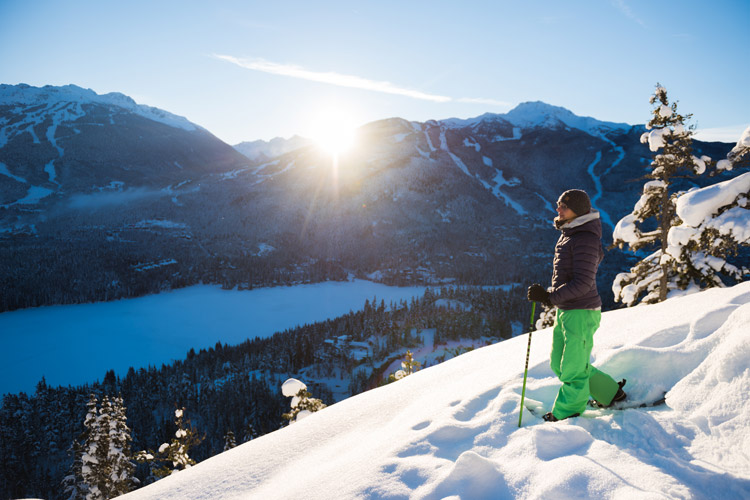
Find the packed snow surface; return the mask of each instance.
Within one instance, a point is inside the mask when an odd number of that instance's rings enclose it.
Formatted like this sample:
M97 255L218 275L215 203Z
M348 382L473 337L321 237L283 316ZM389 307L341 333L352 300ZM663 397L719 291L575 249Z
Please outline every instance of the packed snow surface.
M618 378L627 378L626 390L631 401L645 401L667 392L665 406L617 411L597 410L559 423L547 423L524 411L522 428L518 427L519 405L528 335L522 336L470 352L387 385L337 403L298 422L240 446L123 497L124 500L167 499L419 499L598 498L602 499L711 498L750 498L750 282L730 288L710 290L650 305L604 313L592 355L594 364ZM548 366L552 331L548 329L533 333L526 397L551 406L559 384Z
M124 376L129 367L141 368L185 358L189 350L213 347L217 342L235 345L256 337L267 337L276 332L342 315L363 309L366 300L384 300L386 305L423 295L425 287L393 287L362 280L348 282L332 282L286 287L262 288L246 291L223 290L216 286L197 286L139 298L92 304L41 307L0 314L0 394L23 391L31 394L43 375L49 385L76 385L101 380L107 371L113 369L117 375ZM165 266L169 261L158 263Z

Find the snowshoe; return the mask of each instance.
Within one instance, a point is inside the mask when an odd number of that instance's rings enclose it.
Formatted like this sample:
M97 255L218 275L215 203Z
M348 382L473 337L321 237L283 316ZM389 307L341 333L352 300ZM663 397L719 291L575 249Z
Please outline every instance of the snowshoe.
M552 412L548 412L542 416L542 419L547 422L556 422L561 420L557 418L556 418ZM576 417L580 416L579 412L564 418L566 419Z
M618 384L618 389L616 393L611 402L607 406L595 400L590 400L589 405L596 408L606 408L610 407L616 403L622 402L626 399L627 395L622 389L626 383L626 379L622 379Z

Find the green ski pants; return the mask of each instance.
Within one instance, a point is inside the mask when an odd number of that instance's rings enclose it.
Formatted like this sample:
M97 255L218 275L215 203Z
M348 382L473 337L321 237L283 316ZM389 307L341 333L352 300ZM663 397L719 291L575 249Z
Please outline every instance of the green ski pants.
M593 345L593 336L601 321L601 311L581 309L571 310L558 310L553 330L553 339L550 360L551 369L562 383L557 395L552 412L556 418L563 419L584 411L590 396L600 403L609 404L617 392L619 386L612 377L590 365L590 356Z

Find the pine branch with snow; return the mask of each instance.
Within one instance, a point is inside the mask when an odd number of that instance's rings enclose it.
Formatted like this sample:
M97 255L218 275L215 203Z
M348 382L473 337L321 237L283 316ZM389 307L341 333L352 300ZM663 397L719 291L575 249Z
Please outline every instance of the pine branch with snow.
M664 260L677 271L683 281L679 283L681 289L699 289L736 284L750 277L750 268L748 264L750 253L750 172L729 180L699 189L692 190L679 197L676 202L676 211L682 223L669 229L667 253Z
M731 170L735 167L740 166L750 166L750 126L744 130L744 131L734 148L729 152L726 159L720 160L717 164L717 170Z

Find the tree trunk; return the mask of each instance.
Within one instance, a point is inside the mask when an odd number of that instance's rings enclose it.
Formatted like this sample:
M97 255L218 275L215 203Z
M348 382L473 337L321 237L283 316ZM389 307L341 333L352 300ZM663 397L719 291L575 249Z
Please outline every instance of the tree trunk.
M662 260L660 264L662 273L660 278L659 289L659 302L665 301L667 297L668 287L668 265L662 261L667 252L668 242L668 233L671 226L672 212L672 207L668 189L669 183L665 180L667 184L662 194L661 206L660 229L661 256Z

